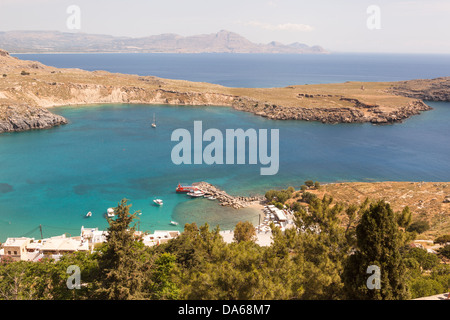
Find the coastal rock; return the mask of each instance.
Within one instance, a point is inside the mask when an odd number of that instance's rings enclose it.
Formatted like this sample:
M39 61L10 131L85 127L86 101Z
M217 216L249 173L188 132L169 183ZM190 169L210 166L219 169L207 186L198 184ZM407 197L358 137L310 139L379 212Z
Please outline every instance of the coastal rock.
M266 199L262 196L256 196L248 197L236 196L232 196L228 194L224 191L207 182L197 182L192 184L192 185L196 187L204 193L212 196L218 200L221 206L227 206L236 209L244 208L257 202L258 203Z
M428 79L411 80L405 81L401 81L397 83L392 87L391 92L395 94L408 97L415 98L427 101L450 101L450 77L440 77L442 78Z
M4 132L23 131L35 129L45 129L68 123L68 122L63 116L56 115L45 109L33 107L28 105L13 106L9 105L0 105L0 112L1 116L0 121L0 133Z

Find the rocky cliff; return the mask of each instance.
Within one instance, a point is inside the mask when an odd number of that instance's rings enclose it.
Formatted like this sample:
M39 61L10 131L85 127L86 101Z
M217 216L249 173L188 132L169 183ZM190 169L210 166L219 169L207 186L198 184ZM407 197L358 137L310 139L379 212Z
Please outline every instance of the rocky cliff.
M61 116L52 113L45 109L34 107L25 104L23 105L0 105L0 112L1 116L0 121L0 133L2 132L23 131L35 129L45 129L68 123L66 119Z

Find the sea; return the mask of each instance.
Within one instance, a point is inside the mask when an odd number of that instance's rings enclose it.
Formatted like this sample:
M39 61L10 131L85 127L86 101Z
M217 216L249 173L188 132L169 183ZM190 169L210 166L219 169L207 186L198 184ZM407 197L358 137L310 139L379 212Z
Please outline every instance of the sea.
M65 234L79 236L81 227L105 230L108 225L105 215L107 208L116 206L124 197L132 205L131 212L139 211L136 227L141 231L182 230L186 223L208 224L211 228L232 229L238 221L250 221L257 225L260 211L248 208L239 210L220 206L216 200L194 199L175 192L176 185L204 181L209 182L233 195L249 196L263 194L270 189L299 188L307 179L327 183L349 181L450 181L450 102L427 102L433 109L399 123L388 125L356 124L324 124L315 122L271 120L225 107L118 104L56 107L50 110L69 119L69 124L50 129L0 134L0 243L8 237L28 236L39 239L41 229L44 237ZM388 54L354 54L342 53L318 55L234 54L142 54L16 54L20 59L33 60L57 67L96 70L207 82L233 87L257 87L262 88L351 81L393 81L450 76L450 55ZM227 129L279 129L279 172L275 175L260 175L261 164L174 164L170 155L177 142L171 140L172 131L182 127L193 133L194 121L202 121L203 129L214 128L223 132ZM157 198L164 200L163 206L156 206L152 201ZM157 121L157 129L150 127L154 114ZM178 221L178 226L170 225L171 220ZM92 218L84 217L91 210Z

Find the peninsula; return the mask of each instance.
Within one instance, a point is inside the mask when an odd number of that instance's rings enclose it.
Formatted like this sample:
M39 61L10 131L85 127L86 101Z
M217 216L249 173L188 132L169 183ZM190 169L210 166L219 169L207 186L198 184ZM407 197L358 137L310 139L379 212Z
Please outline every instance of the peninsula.
M318 121L325 123L358 123L367 122L379 124L398 122L431 109L423 100L442 101L450 101L450 77L427 80L418 80L394 82L353 82L313 85L295 85L282 88L233 88L207 83L165 79L154 77L112 73L104 71L86 71L78 69L63 69L44 65L38 62L21 60L11 56L7 51L0 50L0 132L6 132L48 128L67 123L66 119L47 110L48 107L105 103L195 105L225 106L272 119Z

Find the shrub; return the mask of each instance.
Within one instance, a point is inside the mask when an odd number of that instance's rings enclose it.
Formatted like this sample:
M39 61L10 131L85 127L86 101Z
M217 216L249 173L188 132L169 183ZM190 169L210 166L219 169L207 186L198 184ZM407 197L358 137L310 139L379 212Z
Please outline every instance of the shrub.
M407 229L407 231L412 232L422 233L430 229L430 226L428 222L426 221L415 221L417 222L413 222Z
M311 180L307 180L306 182L305 180L305 185L309 188L313 187L314 186L314 182Z
M450 234L446 234L448 235L444 235L439 237L434 240L434 243L437 244L442 244L449 243L450 241Z
M30 73L23 70L21 71L21 75L30 75Z
M312 200L317 198L318 197L314 194L309 192L305 192L304 194L303 192L302 199L300 199L304 202L309 203L307 204L311 203Z
M320 182L316 181L314 184L315 189L320 189Z
M448 259L450 259L450 245L447 245L443 247L438 250L439 255L440 255Z
M422 297L430 296L442 293L447 289L443 287L442 284L437 281L433 279L420 278L418 279L417 279L411 284L410 289L412 296L413 299L417 298Z

